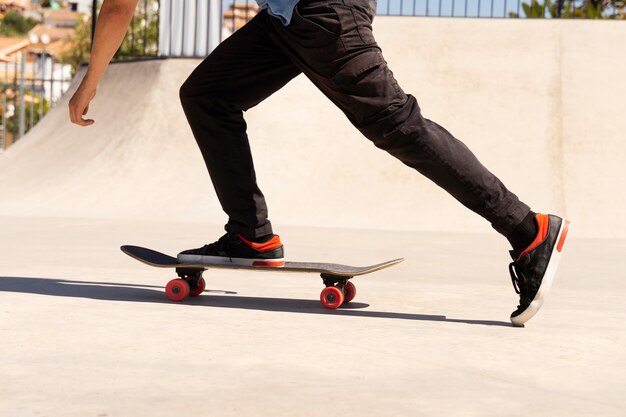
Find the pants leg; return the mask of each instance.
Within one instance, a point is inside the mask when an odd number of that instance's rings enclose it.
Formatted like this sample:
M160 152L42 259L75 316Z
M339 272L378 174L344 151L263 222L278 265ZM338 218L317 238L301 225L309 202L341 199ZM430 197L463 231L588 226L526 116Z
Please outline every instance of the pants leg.
M229 218L225 229L231 233L240 233L248 239L272 233L265 199L257 184L243 113L272 94L301 72L283 52L275 45L258 23L267 13L263 12L219 45L192 73L180 89L180 98L186 116L202 154L221 205Z
M340 0L320 1L302 0L296 8L291 24L285 28L277 19L266 19L262 22L274 41L321 91L343 111L352 123L377 146L427 177L443 188L461 203L489 221L499 233L508 236L529 212L530 208L509 191L499 179L484 167L470 150L441 126L423 117L416 99L402 90L388 67L374 38L371 25L375 11L375 0Z

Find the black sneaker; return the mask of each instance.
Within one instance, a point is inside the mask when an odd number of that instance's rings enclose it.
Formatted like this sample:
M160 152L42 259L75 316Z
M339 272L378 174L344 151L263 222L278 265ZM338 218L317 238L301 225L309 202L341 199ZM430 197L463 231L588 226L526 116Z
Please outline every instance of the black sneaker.
M213 263L229 265L283 267L284 265L284 255L283 246L278 235L274 235L265 241L259 243L248 241L240 235L233 235L227 233L216 242L196 249L186 250L178 254L177 258L180 263Z
M511 314L511 321L514 326L521 326L533 317L541 307L547 294L551 287L560 259L561 251L569 229L570 222L553 215L537 214L535 218L539 229L538 235L530 246L524 250L510 251L513 262L508 266L515 291L520 295L520 303L516 310Z

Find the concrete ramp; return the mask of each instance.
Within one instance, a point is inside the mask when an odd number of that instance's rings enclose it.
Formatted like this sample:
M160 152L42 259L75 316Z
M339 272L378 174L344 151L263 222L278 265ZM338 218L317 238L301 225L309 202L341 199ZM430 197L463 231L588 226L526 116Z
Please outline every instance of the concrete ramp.
M467 144L485 164L534 209L570 215L579 235L602 237L626 237L623 133L626 123L620 111L626 88L619 80L626 61L626 49L611 47L622 42L626 28L621 22L594 22L433 19L377 17L374 30L390 65L404 89L417 96L425 116L440 123ZM195 60L155 60L111 65L89 113L97 123L88 129L70 125L66 112L68 96L28 135L0 157L0 216L18 215L141 219L223 224L226 220L218 204L202 160L178 101L178 87L199 62ZM371 145L302 75L246 115L260 184L267 197L273 224L381 229L489 232L491 227L424 178Z
M68 93L57 107L25 137L0 157L2 214L41 215L72 217L166 217L175 215L177 207L193 207L199 196L209 194L210 190L204 166L178 103L177 88L198 61L181 60L169 61L155 61L113 64L109 69L98 91L89 115L96 120L95 126L84 128L71 125L67 113L67 103L83 74L78 75Z

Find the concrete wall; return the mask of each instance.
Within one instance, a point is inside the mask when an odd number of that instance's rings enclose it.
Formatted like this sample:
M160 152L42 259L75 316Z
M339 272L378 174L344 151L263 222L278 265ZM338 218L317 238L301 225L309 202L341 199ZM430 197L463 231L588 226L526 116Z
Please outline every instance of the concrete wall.
M576 233L583 236L626 237L624 148L620 145L626 126L623 110L626 84L621 77L626 66L626 25L622 22L446 19L396 17L378 17L374 24L375 35L402 87L417 97L425 116L443 125L471 148L483 162L525 201L537 210L566 214L572 218ZM177 88L197 62L190 59L111 65L91 109L97 125L87 129L68 126L64 102L26 137L0 157L0 215L40 215L153 218L221 223L225 222L177 100ZM367 228L487 232L491 227L424 178L367 142L345 119L343 115L303 77L298 77L286 87L246 114L260 184L268 198L271 220L277 225L286 224Z
M378 17L374 24L375 34L387 60L403 88L417 97L425 116L440 123L468 145L486 165L535 210L566 214L573 219L576 233L589 236L626 236L626 185L624 164L626 153L622 145L626 124L623 110L626 96L626 83L622 77L626 68L626 25L622 22L586 21L438 19L393 17ZM286 171L310 188L311 192L294 194L293 201L283 201L279 185L269 190L274 214L293 222L294 206L301 212L310 212L310 222L368 227L419 228L442 230L489 231L488 226L426 180L371 146L354 131L338 112L314 91L308 91L305 80L298 80L283 92L269 99L267 104L250 112L251 130L256 138L255 148L262 180L271 182L273 158L269 154L281 148L295 149L301 160L295 162L281 161ZM304 103L301 108L291 103Z

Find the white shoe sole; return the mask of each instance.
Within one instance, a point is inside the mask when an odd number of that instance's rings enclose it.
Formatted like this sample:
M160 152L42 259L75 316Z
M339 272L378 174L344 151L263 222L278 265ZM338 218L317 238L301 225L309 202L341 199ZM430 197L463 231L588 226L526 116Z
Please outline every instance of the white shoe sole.
M232 258L216 256L207 256L197 255L181 254L176 258L180 263L195 264L220 265L239 266L262 267L280 267L284 266L284 258L268 259L256 259L236 258Z
M545 298L552 286L561 257L561 251L565 240L570 229L570 222L564 219L562 223L545 273L542 282L536 295L528 307L520 314L514 317L511 317L511 321L514 326L519 327L523 326L528 321L537 313L543 304Z

